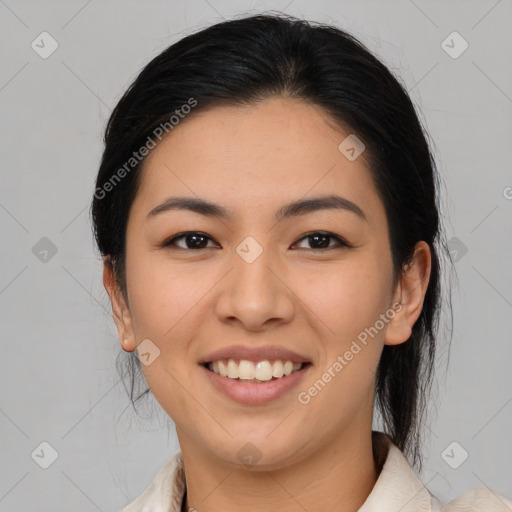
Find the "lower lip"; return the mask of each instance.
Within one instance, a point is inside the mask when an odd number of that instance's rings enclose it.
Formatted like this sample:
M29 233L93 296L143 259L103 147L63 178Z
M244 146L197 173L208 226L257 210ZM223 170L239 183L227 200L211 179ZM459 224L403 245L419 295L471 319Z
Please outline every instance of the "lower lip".
M267 382L257 383L246 382L232 379L219 375L200 364L200 366L212 384L219 390L232 399L238 402L251 405L259 405L267 403L284 395L300 382L311 366L311 363L300 370L278 379L274 379Z

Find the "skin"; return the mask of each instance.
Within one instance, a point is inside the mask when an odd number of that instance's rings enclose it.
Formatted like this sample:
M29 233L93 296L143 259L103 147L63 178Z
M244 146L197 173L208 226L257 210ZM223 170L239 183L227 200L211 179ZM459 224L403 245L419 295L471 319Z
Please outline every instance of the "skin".
M378 478L372 455L371 433L376 368L384 346L406 342L420 314L430 274L430 251L426 242L418 242L412 264L404 270L395 288L386 215L363 155L351 162L337 148L349 133L333 122L320 107L294 99L272 98L250 107L217 107L189 116L146 158L142 183L130 212L127 229L126 264L128 303L116 284L111 267L105 259L103 281L110 298L122 348L131 352L147 337L160 349L160 355L148 366L142 365L147 382L155 398L174 421L186 469L187 506L201 511L268 511L278 504L281 512L326 510L355 511L363 504ZM256 345L277 344L305 355L314 365L300 387L265 405L243 405L215 390L197 364L210 351L237 344ZM299 403L297 393L308 389L348 349L359 333L371 326L396 303L403 304L398 312L308 404ZM273 218L278 209L293 200L336 193L354 202L365 212L367 222L348 210L322 210L277 222ZM148 212L169 197L178 195L206 199L232 210L232 220L222 220L183 210L171 210L146 221ZM202 231L209 248L198 250L184 238L177 241L180 247L161 247L167 239L183 231ZM321 230L341 237L353 246L322 249L304 235ZM249 235L264 249L261 255L249 265L235 249ZM262 453L259 461L249 468L242 464L236 453L249 441ZM325 244L337 247L336 238L326 239Z

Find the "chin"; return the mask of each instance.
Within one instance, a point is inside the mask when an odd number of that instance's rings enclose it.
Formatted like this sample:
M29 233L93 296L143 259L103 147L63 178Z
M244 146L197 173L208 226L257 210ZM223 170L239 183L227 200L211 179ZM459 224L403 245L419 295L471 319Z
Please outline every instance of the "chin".
M221 450L212 450L212 454L220 459L224 462L237 468L245 467L251 471L272 471L284 468L298 461L306 443L299 440L295 443L291 444L289 434L281 439L277 436L271 441L265 433L260 436L253 436L237 437L229 440L228 445Z

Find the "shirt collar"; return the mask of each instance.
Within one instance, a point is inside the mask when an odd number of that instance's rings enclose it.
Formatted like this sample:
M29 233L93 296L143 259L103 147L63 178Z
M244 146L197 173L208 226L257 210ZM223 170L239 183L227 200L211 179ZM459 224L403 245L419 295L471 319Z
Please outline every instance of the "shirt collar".
M391 438L383 432L373 431L372 436L376 465L383 464L378 478L370 494L357 512L385 512L389 511L412 512L433 512L432 505L432 495L420 480L404 455L392 442Z

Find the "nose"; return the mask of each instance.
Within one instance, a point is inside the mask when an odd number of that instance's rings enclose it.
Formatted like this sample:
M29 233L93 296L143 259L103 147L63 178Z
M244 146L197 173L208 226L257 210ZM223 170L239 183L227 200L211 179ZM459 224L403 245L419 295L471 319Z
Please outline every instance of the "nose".
M247 331L259 331L267 329L271 325L289 322L293 317L295 309L294 302L294 295L286 278L286 273L281 265L276 260L271 258L271 250L265 249L254 261L249 262L235 252L232 260L234 267L230 273L219 283L220 290L215 307L217 316L222 322L233 323L238 323Z

